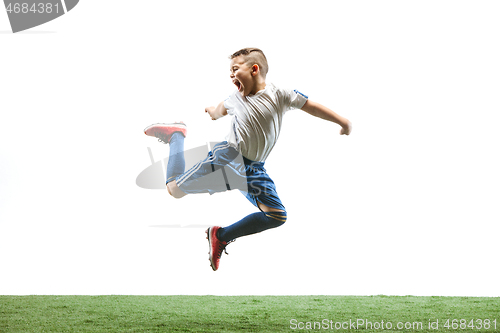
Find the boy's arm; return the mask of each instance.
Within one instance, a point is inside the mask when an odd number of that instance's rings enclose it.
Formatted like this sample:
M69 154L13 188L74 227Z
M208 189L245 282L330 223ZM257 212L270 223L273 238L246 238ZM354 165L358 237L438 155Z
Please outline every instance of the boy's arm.
M207 112L213 120L215 120L227 115L227 110L224 105L224 101L223 101L216 107L210 106L212 107L207 107L205 108L205 112Z
M349 135L352 129L352 125L350 121L346 118L340 116L333 111L326 107L318 103L314 102L310 100L307 100L303 107L300 109L314 116L339 124L343 128L339 131L341 135Z

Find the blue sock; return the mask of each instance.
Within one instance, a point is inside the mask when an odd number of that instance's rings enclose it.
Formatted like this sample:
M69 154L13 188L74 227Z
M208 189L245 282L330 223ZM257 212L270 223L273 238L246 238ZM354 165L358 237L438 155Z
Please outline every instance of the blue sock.
M222 241L227 241L236 239L236 238L261 232L262 231L280 226L285 223L287 216L286 212L270 212L266 213L262 212L258 212L249 215L237 222L227 227L218 229L217 237Z
M169 143L170 147L169 158L167 166L167 173L166 175L167 179L167 183L173 180L178 176L184 173L185 166L184 151L184 135L180 132L174 132L172 135Z

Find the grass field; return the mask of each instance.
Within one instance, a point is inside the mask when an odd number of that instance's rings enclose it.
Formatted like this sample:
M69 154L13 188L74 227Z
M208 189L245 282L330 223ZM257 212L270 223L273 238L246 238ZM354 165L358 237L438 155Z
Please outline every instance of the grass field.
M292 332L296 331L375 332L500 332L500 298L385 296L0 296L0 332L227 332Z

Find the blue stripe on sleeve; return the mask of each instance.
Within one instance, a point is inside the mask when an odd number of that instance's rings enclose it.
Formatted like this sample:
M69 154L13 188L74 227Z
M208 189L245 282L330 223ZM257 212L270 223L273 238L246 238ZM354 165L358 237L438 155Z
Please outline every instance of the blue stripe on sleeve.
M308 96L302 93L297 90L294 90L294 92L301 95L307 99L308 99Z

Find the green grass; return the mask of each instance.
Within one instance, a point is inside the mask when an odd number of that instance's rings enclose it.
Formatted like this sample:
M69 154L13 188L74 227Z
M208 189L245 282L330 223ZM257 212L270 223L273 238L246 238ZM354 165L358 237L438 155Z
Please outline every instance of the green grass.
M332 332L385 332L500 332L500 298L384 296L168 296L0 296L0 332L195 332L309 332L313 331ZM475 326L480 322L476 319L487 319L491 320L490 329L466 327L473 318ZM360 319L372 322L372 328L361 325L356 329L346 327L349 321L355 322ZM464 329L452 329L452 319L464 319L468 322ZM417 322L423 324L414 328L397 330L397 323L409 325ZM429 329L428 324L439 319L439 329ZM394 326L389 330L376 327L383 321L386 328L389 321ZM314 322L319 322L323 327L314 329ZM450 329L443 327L449 318ZM336 322L345 323L343 328L339 325L335 328ZM325 324L326 320L330 323L327 330ZM312 329L306 329L309 321ZM492 320L496 320L496 330Z

